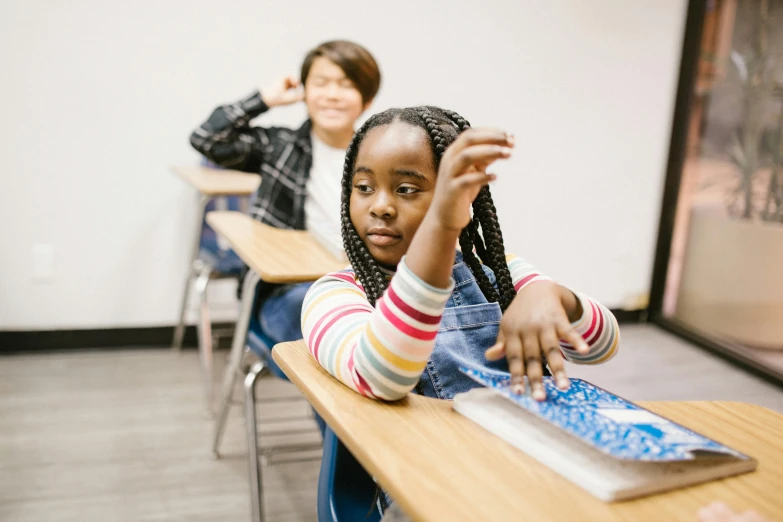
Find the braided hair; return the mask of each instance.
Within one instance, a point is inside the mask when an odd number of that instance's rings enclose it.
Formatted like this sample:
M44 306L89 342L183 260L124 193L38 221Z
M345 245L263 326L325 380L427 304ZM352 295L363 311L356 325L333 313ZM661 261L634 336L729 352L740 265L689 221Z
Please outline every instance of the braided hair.
M437 171L444 152L459 134L470 127L470 123L455 112L430 106L400 109L390 109L373 116L357 131L347 149L342 181L341 222L344 249L358 278L363 285L369 302L374 306L388 286L387 276L360 238L350 218L350 198L353 186L353 174L359 147L369 130L399 121L424 129L427 133L432 150L434 167ZM510 272L505 259L505 250L496 210L488 187L484 186L472 204L473 216L469 224L460 232L459 241L464 260L474 276L483 294L489 302L498 302L504 312L516 295ZM496 277L497 289L491 282L482 268L482 262L492 270Z

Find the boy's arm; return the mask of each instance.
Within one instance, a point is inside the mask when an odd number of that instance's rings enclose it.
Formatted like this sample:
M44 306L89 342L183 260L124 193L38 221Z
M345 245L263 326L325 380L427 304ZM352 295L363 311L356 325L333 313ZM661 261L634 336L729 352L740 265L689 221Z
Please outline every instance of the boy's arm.
M193 131L190 137L190 142L193 147L207 158L223 167L247 171L257 171L260 167L260 161L269 142L267 130L261 127L249 127L249 121L270 109L257 91L238 102L217 107L203 124Z

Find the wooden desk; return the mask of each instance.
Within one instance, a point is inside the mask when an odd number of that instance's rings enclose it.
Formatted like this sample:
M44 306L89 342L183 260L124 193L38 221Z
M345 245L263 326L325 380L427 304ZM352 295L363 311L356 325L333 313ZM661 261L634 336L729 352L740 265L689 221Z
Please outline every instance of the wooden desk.
M329 376L310 356L303 341L277 345L273 352L274 359L356 457L415 521L504 521L523 520L540 521L581 520L612 521L695 521L698 509L718 499L738 510L754 509L773 520L783 520L783 415L758 406L732 402L660 402L640 403L645 407L759 459L759 468L756 472L641 499L610 504L598 500L530 457L453 411L449 403L412 394L398 403L383 403L362 397Z
M171 167L172 171L185 181L191 185L203 195L212 197L223 196L248 196L255 192L261 182L261 175L231 170L214 169L195 165Z
M271 283L289 284L314 281L329 272L343 270L349 263L335 258L306 231L281 230L261 223L240 212L216 211L207 213L206 220L215 231L226 239L238 256L249 266L250 270L243 283L242 300L235 330L229 361L224 375L220 402L213 441L213 453L218 454L237 375L240 371L255 295L256 284L261 280ZM258 454L255 409L255 382L263 370L263 363L257 363L245 377L245 421L247 433L251 491L251 510L254 520L260 520L263 506L260 501L261 489L261 469L258 462Z
M348 262L335 258L306 231L282 230L263 224L240 212L224 211L214 211L207 214L206 220L215 231L226 239L238 256L264 281L271 283L294 283L314 281L329 272L341 270L348 266Z
M202 224L207 206L214 198L226 196L248 196L255 192L261 183L261 175L230 170L213 169L196 165L170 167L172 171L198 191L198 209L196 217L195 235L192 240L190 257L188 261L187 278L181 302L179 318L172 342L172 347L177 350L181 349L185 330L185 318L192 280L196 274L208 281L211 275L212 267L206 266L199 261L199 252ZM209 318L205 314L206 306L202 305L201 317L198 323L199 337L199 346L202 351L211 351L211 330ZM208 404L211 400L211 384L207 380L207 390Z

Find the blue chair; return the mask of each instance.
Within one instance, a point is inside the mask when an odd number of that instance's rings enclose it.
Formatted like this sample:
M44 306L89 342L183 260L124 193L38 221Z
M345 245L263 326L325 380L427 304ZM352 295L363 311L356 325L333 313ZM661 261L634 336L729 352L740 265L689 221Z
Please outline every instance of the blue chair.
M377 487L375 482L321 418L316 414L316 420L324 438L322 458L318 486L318 522L378 522L382 518L376 504ZM263 331L258 320L258 314L254 313L250 322L247 339L247 348L262 361L253 366L245 378L245 402L248 431L248 448L251 479L251 492L259 491L254 497L260 504L258 509L262 512L261 466L259 465L257 439L255 412L255 384L260 376L268 372L281 379L289 380L274 360L270 348L275 344Z
M246 211L248 198L237 196L224 196L213 199L207 203L202 221L202 229L199 248L199 259L211 266L214 273L227 276L240 277L244 269L244 264L237 254L227 247L221 246L218 240L218 236L206 221L206 213L215 210ZM201 165L216 170L224 170L222 167L202 157Z
M232 401L232 393L237 375L243 375L244 381L246 438L248 449L248 464L250 479L252 521L260 522L264 520L263 484L256 409L256 384L259 378L268 373L284 380L289 380L272 358L271 353L274 341L264 333L256 313L257 304L256 289L259 282L259 276L250 270L243 283L242 305L235 332L234 343L232 347L231 356L224 380L221 401L216 421L216 429L213 441L213 453L219 457L218 450ZM276 452L304 451L321 449L322 443L301 444L274 448ZM247 371L242 368L241 360L244 352L250 352L259 359Z
M377 487L375 482L327 425L325 432L323 452L318 485L318 522L379 522L381 517L376 498Z
M382 519L377 504L377 487L375 482L321 418L316 413L315 417L323 436L323 449L318 486L318 522L378 522ZM255 497L262 505L261 486L261 468L258 464L257 445L253 443L257 437L255 417L255 395L254 391L257 380L263 373L268 372L283 380L290 380L273 359L271 348L275 343L263 332L257 313L253 313L250 320L246 345L262 362L255 364L245 378L246 417L248 425L248 448L251 461L251 492L260 491Z
M268 337L262 328L257 313L253 313L249 325L246 342L247 348L262 361L270 373L279 378L288 381L288 378L273 359L271 348L275 343L272 339Z
M258 443L258 432L256 414L256 395L255 390L258 379L267 372L281 379L288 380L284 373L274 361L271 355L271 348L275 343L263 332L256 313L252 313L247 333L246 348L260 359L250 369L244 379L245 408L246 438L248 449L248 466L250 477L251 513L253 522L260 522L264 520L264 511L262 469L260 461L260 449Z
M212 267L213 271L219 274L238 278L243 272L244 264L237 254L231 249L220 245L217 234L208 224L205 217L202 223L202 230L199 253L199 258ZM212 201L207 204L205 214L214 210L244 211L244 200L248 199L235 196L226 196Z

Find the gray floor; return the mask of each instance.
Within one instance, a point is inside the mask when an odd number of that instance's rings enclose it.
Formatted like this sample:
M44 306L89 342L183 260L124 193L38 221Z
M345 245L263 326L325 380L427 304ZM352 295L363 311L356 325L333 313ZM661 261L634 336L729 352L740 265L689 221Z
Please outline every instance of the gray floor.
M158 349L0 357L0 522L87 521L240 521L249 519L249 499L245 442L241 406L233 408L222 449L223 459L215 460L210 453L212 426L205 409L196 351L188 350L179 355L167 349ZM265 468L269 521L310 521L315 519L315 487L317 483L318 461L278 464ZM299 404L281 403L275 408L259 408L259 415L303 419L310 414L304 399ZM299 395L292 385L275 379L262 380L258 392L265 396ZM290 426L291 421L279 421L273 424L263 423L264 430ZM267 437L263 440L280 443L280 437Z
M137 350L0 357L0 521L103 521L236 521L249 519L249 510L244 441L239 407L233 412L224 445L224 459L214 461L209 452L211 424L205 413L196 355L192 350L179 355L166 350ZM634 400L673 400L706 399L738 400L760 404L783 412L783 391L650 326L624 327L621 352L609 365L593 368L572 368L572 373ZM318 462L274 464L266 468L267 506L271 521L314 521ZM300 419L307 415L307 405L266 407L261 415ZM261 383L260 395L289 396L296 393L290 385L270 378ZM289 421L282 421L263 427L268 431Z
M607 364L592 367L571 365L569 376L583 378L631 400L733 400L757 404L783 413L783 389L744 371L724 360L652 326L621 326L621 348L616 357Z

